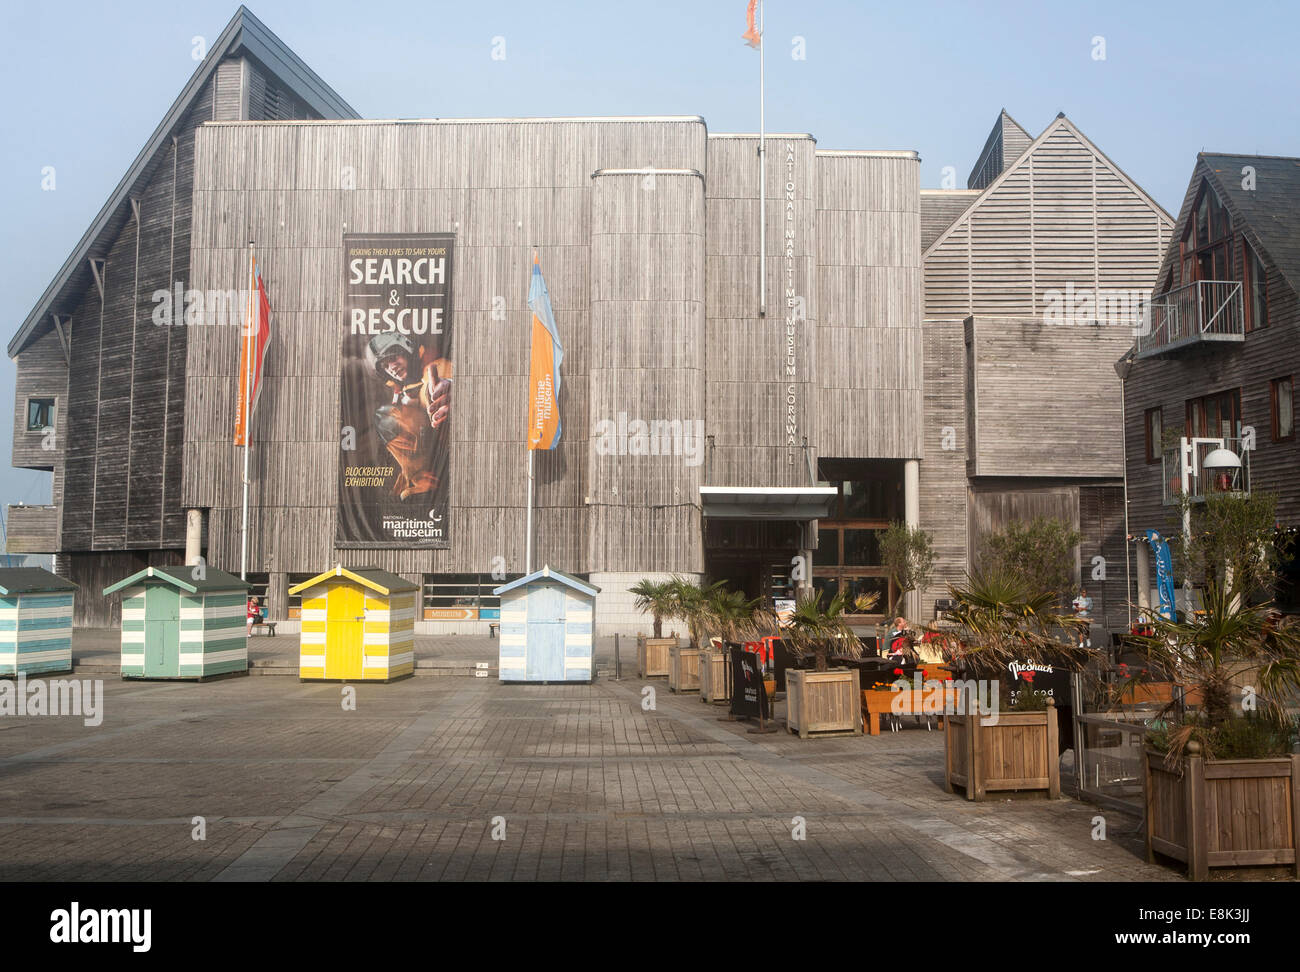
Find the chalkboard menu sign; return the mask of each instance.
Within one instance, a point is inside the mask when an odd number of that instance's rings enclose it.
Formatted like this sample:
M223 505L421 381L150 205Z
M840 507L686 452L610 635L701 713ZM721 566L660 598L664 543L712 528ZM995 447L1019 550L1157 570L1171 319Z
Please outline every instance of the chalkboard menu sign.
M1069 707L1071 703L1070 686L1070 671L1059 663L1027 658L1017 658L1006 665L1006 676L1003 680L1003 691L1008 693L1007 703L1014 706L1022 693L1026 691L1052 698L1058 707Z
M735 646L730 648L730 661L733 675L730 714L741 718L770 718L765 687L758 657L756 653L744 651L741 647Z

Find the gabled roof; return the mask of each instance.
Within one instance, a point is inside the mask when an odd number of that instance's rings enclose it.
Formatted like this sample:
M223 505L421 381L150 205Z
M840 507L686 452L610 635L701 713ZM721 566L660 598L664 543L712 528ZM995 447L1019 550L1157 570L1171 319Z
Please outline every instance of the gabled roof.
M420 590L418 585L397 575L375 567L345 568L339 565L289 589L289 594L295 595L336 578L346 578L366 588L385 596L400 592Z
M209 566L204 566L202 578L195 576L196 566L150 566L104 589L105 596L136 585L145 580L156 579L165 581L190 593L249 591L252 587L243 580L233 575Z
M1004 152L1004 146L1008 134L1021 136L1026 143L1032 141L1032 136L1017 122L1003 108L967 178L967 187L984 166L995 148L1000 152ZM1007 168L1009 160L1005 156L997 161L1001 170Z
M1236 221L1243 222L1242 230L1256 238L1260 259L1271 263L1296 293L1300 295L1300 158L1210 153L1199 153L1198 168L1189 191L1195 193L1202 173L1211 181ZM1247 166L1254 170L1252 188L1245 188L1243 170ZM1173 240L1177 243L1183 227L1181 221Z
M546 565L541 569L514 581L493 589L493 595L499 595L526 585L538 579L552 579L589 596L595 596L600 589L574 576L550 567Z
M40 568L0 568L0 595L9 595L35 593L49 593L77 591L78 585L47 570Z
M92 223L8 345L7 351L10 357L20 353L42 323L49 323L51 314L69 314L92 279L88 260L104 258L130 213L130 199L146 187L172 135L189 112L222 60L231 55L245 53L253 57L284 83L290 91L325 118L360 118L347 103L242 4L202 61Z
M978 208L1016 171L1020 168L1038 147L1059 130L1064 128L1078 138L1080 142L1100 160L1126 185L1137 194L1155 211L1162 215L1172 224L1173 219L1166 211L1078 129L1064 114L1060 113L1038 137L1032 141L1025 151L982 191L959 217L923 251L922 259L938 248L969 215Z

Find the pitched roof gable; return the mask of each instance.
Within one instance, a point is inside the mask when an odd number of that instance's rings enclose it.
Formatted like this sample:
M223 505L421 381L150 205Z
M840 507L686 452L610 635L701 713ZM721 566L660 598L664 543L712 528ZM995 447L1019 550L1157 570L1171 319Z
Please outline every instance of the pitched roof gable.
M1243 232L1254 236L1260 259L1271 263L1296 293L1300 295L1300 158L1203 153L1198 156L1198 167L1210 180L1235 219L1241 219ZM1253 169L1252 188L1246 188L1245 167Z
M88 261L104 257L130 212L130 198L146 187L173 132L191 110L221 62L230 55L243 52L258 60L311 108L328 118L358 118L359 114L241 4L108 199L8 345L7 352L11 358L21 352L43 324L49 324L51 314L67 314L92 279Z
M1037 138L1033 140L1023 153L992 182L983 191L960 216L923 251L922 260L944 243L961 224L1007 181L1010 176L1021 168L1035 151L1057 131L1065 129L1077 138L1082 145L1153 209L1171 223L1173 219L1168 213L1068 119L1064 113L1060 113Z

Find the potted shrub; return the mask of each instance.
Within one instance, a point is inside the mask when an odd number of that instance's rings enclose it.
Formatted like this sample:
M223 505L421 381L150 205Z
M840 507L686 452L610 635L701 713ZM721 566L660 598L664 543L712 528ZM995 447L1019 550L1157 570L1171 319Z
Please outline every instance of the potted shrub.
M636 596L636 605L639 609L652 615L652 636L637 635L637 673L641 678L669 676L670 672L669 649L678 643L676 637L663 638L662 633L662 624L665 619L672 619L676 616L677 602L677 581L655 581L644 579L628 590Z
M674 692L698 691L700 687L701 644L706 640L712 623L714 600L725 586L725 582L717 582L706 587L675 577L670 583L673 601L672 614L686 624L689 636L689 646L682 646L675 641L668 647L669 689Z
M1059 725L1054 700L1022 688L1015 710L1004 706L1000 688L1003 675L1011 661L1032 657L1077 664L1087 652L1079 647L1077 632L1083 622L1051 612L1058 593L1035 590L1022 577L996 568L971 574L965 586L949 588L956 605L946 616L955 627L945 633L945 649L957 677L954 686L957 711L945 715L945 790L963 788L969 800L981 800L990 792L1021 791L1040 792L1053 799L1059 795Z
M1204 881L1210 868L1290 864L1300 878L1297 836L1300 832L1300 756L1294 752L1298 726L1286 710L1300 691L1300 631L1294 619L1283 619L1264 605L1247 605L1243 586L1252 583L1248 571L1241 571L1238 582L1211 580L1204 592L1204 616L1186 620L1153 618L1153 634L1141 640L1148 654L1174 671L1190 697L1200 696L1197 709L1167 705L1155 730L1148 734L1144 761L1145 823L1148 860L1158 853L1186 863L1190 878Z
M786 629L785 636L795 656L803 663L811 663L811 668L790 669L786 673L787 709L787 728L803 738L813 735L862 734L859 671L853 668L829 668L828 659L832 650L855 657L860 654L859 644L847 621L847 599L842 591L823 605L821 592L802 592ZM874 608L875 596L863 596L853 607L861 614Z
M747 600L742 592L718 587L710 596L709 625L712 636L701 646L699 691L702 703L714 703L730 700L731 679L730 660L726 645L748 639L762 629L764 617L757 600Z

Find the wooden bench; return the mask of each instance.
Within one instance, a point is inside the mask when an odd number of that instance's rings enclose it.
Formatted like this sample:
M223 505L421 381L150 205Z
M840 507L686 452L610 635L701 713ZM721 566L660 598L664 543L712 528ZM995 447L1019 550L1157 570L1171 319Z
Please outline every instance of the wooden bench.
M265 621L258 621L249 626L249 634L255 633L258 628L265 628L268 636L272 637L276 637L276 627L279 622Z

